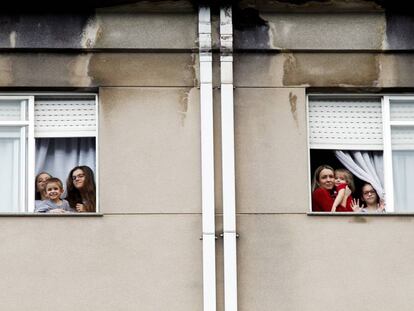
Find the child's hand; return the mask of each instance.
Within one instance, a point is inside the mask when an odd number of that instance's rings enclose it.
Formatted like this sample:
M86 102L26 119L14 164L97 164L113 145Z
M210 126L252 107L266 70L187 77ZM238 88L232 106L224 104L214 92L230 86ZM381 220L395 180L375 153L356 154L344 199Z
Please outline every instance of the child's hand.
M356 198L352 199L351 204L351 208L352 208L354 212L357 212L361 211L362 207L359 204L359 199L354 199Z
M77 203L75 209L76 207L76 211L79 212L86 212L86 209L84 205L85 204Z

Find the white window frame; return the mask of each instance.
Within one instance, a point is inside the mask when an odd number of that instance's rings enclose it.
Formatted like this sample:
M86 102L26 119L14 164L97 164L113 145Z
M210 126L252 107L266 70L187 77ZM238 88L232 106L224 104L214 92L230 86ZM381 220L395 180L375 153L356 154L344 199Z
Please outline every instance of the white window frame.
M355 97L381 97L382 120L383 128L383 149L384 183L384 187L387 213L395 213L394 198L394 188L393 167L392 152L391 129L393 127L409 126L414 128L414 121L391 121L390 110L390 101L407 101L414 102L414 95L412 94L403 95L387 94L319 94L308 94L306 98L306 111L307 133L308 161L308 172L310 172L310 181L313 177L311 170L311 164L310 153L311 147L309 137L310 130L309 115L309 107L312 97L350 98ZM309 209L313 214L312 207L312 200L309 201ZM333 150L337 149L333 143L331 148L325 148L323 149ZM310 198L312 194L311 185L311 181L309 185ZM332 213L324 213L328 215ZM384 214L376 214L380 216Z
M98 135L99 115L99 99L97 93L57 93L35 92L29 93L0 93L0 100L15 100L27 101L27 120L23 121L0 121L0 127L11 126L18 126L22 127L21 134L21 171L25 173L21 176L21 188L26 190L21 191L19 200L20 204L18 214L29 213L34 213L35 199L34 193L35 185L35 141L36 139L34 131L35 121L35 96L57 97L62 98L66 97L70 98L77 97L94 97L95 105L96 129L93 136L80 134L78 135L61 135L57 137L95 137L96 158L95 160L96 166L95 171L96 193L96 212L93 214L99 213L99 166L98 143L99 139ZM25 105L22 105L22 114L25 115ZM10 214L10 212L1 212L0 214ZM27 149L26 146L26 138L27 140ZM27 131L27 136L26 133L25 128Z
M20 135L20 172L25 172L20 177L19 209L20 212L25 212L26 210L25 206L30 206L32 201L34 209L34 192L29 190L35 188L34 179L35 142L34 137L34 96L22 95L17 96L7 95L0 95L0 102L4 100L21 100L21 115L25 116L27 111L27 119L18 121L0 121L0 127L16 126L21 128Z

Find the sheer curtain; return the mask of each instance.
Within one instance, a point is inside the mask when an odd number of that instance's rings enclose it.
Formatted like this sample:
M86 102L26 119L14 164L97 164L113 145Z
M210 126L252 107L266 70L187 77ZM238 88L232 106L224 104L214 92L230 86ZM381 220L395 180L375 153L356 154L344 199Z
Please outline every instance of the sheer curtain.
M65 190L66 188L66 180L71 169L76 166L81 165L85 165L90 167L95 172L96 159L95 154L95 137L81 137L79 138L44 138L36 139L36 163L35 168L36 174L43 171L47 172L53 176L62 180Z
M335 154L338 159L349 171L360 179L370 183L379 195L381 199L384 199L384 195L383 162L383 157L382 152L374 151L335 151Z

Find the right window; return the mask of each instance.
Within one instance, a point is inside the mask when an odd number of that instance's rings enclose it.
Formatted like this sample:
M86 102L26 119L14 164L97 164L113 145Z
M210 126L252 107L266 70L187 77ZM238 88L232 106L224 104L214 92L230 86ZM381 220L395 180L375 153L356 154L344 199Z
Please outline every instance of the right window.
M352 196L362 209L354 208L354 211L366 211L367 200L370 200L371 192L375 192L374 196L378 196L377 205L382 205L381 212L414 212L414 190L414 179L409 177L414 176L414 96L356 96L342 95L330 96L308 95L308 113L310 160L311 177L313 176L312 196L313 200L316 187L321 186L315 173L322 165L335 169L327 178L333 175L333 183L335 183L335 174L344 169L352 175L353 179L349 185L352 190ZM329 179L328 184L322 184L322 188L327 185L333 200L337 194L335 184L330 191ZM329 202L323 210L316 208L313 201L312 211L329 211Z

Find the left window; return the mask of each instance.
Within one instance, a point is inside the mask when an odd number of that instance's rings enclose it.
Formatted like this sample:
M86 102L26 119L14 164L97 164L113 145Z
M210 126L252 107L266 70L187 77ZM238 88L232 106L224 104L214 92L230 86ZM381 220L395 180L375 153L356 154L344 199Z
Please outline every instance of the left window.
M96 179L97 161L96 147L97 127L97 96L93 94L39 94L35 95L14 95L0 96L0 195L2 199L0 205L0 212L10 213L33 212L35 204L35 175L41 172L46 172L62 181L66 190L68 175L71 169L78 166L89 166L93 172Z

